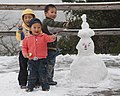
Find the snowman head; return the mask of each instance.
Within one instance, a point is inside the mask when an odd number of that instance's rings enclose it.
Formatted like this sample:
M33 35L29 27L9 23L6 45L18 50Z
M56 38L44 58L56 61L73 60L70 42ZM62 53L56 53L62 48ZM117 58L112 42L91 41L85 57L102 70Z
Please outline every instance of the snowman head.
M94 44L91 38L83 38L85 39L82 38L79 43L78 43L76 47L78 51L78 54L82 56L86 56L94 54Z

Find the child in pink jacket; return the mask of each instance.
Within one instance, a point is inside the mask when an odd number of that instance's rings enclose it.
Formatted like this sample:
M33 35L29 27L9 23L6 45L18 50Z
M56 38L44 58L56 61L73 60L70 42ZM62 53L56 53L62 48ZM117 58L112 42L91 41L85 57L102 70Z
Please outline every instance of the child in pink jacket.
M56 40L56 36L54 35L49 35L42 33L41 27L42 25L41 21L37 18L32 18L34 19L30 20L29 24L30 30L32 33L33 34L27 37L23 40L22 48L22 52L24 57L29 59L28 62L28 86L26 90L27 92L31 92L35 86L35 83L38 77L40 81L42 86L42 90L44 91L48 91L50 89L47 78L47 72L46 68L47 60L46 62L47 52L48 54L47 49L47 44L48 42L52 42Z

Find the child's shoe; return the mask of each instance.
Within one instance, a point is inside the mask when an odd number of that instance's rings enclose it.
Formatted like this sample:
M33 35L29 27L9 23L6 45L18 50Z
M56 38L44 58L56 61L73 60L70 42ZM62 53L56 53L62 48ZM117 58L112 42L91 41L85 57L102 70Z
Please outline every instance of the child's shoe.
M49 89L42 89L42 91L49 91Z
M54 79L48 78L48 81L49 85L57 85L57 82L55 81L52 80Z
M36 88L36 89L40 87L41 85L41 83L40 82L36 82L34 88Z
M34 90L29 88L28 88L27 87L26 92L32 92Z
M20 85L21 90L22 89L26 89L27 87L23 85Z
M41 83L39 79L38 78L36 82L35 83L34 89L35 87L36 89L40 87L41 85Z
M57 82L55 81L49 81L49 85L57 85Z
M49 91L50 87L48 83L44 83L46 84L42 84L42 91Z

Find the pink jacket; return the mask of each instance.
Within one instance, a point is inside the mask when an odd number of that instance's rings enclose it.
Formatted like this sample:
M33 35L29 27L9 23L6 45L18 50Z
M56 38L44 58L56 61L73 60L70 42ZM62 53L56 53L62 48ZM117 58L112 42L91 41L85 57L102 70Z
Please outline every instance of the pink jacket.
M39 59L44 58L46 58L47 54L47 43L49 42L53 42L54 40L52 37L52 36L42 33L43 34L39 34L38 36L31 35L28 37L24 38L22 46L22 50L23 56L25 56L29 54L31 54L31 56L29 56L29 59L33 59L34 57L38 57Z

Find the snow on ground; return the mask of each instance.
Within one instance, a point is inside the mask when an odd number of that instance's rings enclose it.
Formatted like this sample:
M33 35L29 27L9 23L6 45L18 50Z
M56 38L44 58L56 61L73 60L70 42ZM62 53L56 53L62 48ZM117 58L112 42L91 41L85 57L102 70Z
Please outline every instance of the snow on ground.
M24 89L20 89L18 83L17 79L19 67L18 66L18 56L0 56L0 94L1 92L0 96L114 96L114 94L117 94L117 96L120 96L120 91L119 93L120 85L120 69L119 67L120 63L120 59L119 55L117 56L112 56L108 54L99 54L100 58L102 58L105 63L106 63L109 74L108 78L105 78L107 79L103 81L98 84L87 84L83 83L79 84L75 84L71 83L69 74L70 72L70 65L72 62L76 57L76 55L72 55L66 54L68 55L59 55L57 58L57 62L55 68L55 76L54 81L55 79L58 83L59 84L55 86L51 86L51 87L50 91L46 92L41 91L41 88L36 89L32 92L31 93L27 93ZM105 94L103 95L98 95L100 94ZM108 94L113 94L111 95ZM108 95L105 95L106 94Z

